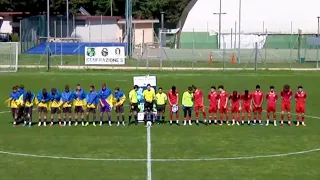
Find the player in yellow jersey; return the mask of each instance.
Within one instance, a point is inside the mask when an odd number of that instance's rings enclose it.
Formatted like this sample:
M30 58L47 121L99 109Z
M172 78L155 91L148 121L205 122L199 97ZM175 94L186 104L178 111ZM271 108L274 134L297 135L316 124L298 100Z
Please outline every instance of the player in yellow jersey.
M130 126L131 122L132 116L134 116L136 126L138 123L138 119L137 114L139 110L138 105L138 97L137 92L139 88L139 86L135 85L131 91L129 92L129 96L130 110L129 121L128 123Z
M26 124L28 123L30 128L32 125L32 117L33 107L35 104L35 95L30 91L26 91L28 92L23 95L23 100L24 110L23 112L25 121L24 122L24 126L28 125Z

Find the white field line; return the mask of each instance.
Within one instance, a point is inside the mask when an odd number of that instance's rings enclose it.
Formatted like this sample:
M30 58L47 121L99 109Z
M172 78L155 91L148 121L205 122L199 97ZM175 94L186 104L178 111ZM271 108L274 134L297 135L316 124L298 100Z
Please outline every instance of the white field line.
M17 152L0 151L0 154L4 154L14 156L19 156L39 158L53 159L68 160L94 161L125 161L130 162L147 161L147 180L151 180L152 170L152 162L182 162L203 161L218 161L239 160L243 160L263 158L267 158L280 157L298 155L303 154L307 154L320 151L320 148L312 149L303 151L284 153L275 154L269 155L247 156L234 157L216 158L181 158L173 159L175 158L169 159L152 159L151 154L151 130L149 126L147 129L147 159L143 159L121 158L99 158L79 157L57 156L40 155L34 154L21 153ZM316 119L320 119L320 117L310 116L305 116ZM11 111L1 111L0 114L6 113Z
M306 154L320 151L320 148L316 148L318 149L313 149L304 151L294 152L277 154L269 155L248 156L239 157L235 157L217 158L203 158L185 159L154 159L151 161L160 162L175 162L182 161L180 162L197 161L219 161L236 160L245 160L252 159L265 158L280 157L296 155L302 154Z
M151 148L151 129L149 125L147 128L147 180L152 180L152 163Z
M0 154L4 154L14 156L32 157L37 158L55 159L66 160L70 160L91 161L118 161L137 162L146 161L150 162L150 166L152 161L153 162L182 162L203 161L220 161L241 160L245 160L262 158L266 158L281 157L299 155L303 154L307 154L320 151L320 148L316 148L316 149L294 152L275 154L269 155L247 156L234 157L216 158L183 158L174 159L176 158L168 159L140 159L112 158L97 158L81 157L77 157L55 156L51 156L43 155L31 154L14 152L0 151ZM150 180L149 177L151 178L151 166L150 168L150 173L148 168L148 180Z

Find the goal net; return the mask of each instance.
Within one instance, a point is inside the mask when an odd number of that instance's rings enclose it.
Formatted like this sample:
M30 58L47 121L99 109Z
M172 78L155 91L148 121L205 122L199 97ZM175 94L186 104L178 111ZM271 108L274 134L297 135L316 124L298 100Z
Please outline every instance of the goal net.
M16 42L0 42L0 72L16 72L18 69L18 43Z

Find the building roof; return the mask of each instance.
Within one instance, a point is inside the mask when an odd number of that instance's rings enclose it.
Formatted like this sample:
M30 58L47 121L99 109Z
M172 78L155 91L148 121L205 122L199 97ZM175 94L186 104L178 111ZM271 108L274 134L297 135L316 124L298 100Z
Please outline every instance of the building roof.
M132 22L133 24L137 24L150 23L159 23L159 20L157 19L133 19ZM117 22L120 24L125 24L126 22L126 20L125 19L121 19Z
M30 14L30 12L0 12L0 16L4 16L17 15Z
M81 20L102 20L100 19L105 20L118 20L122 18L121 16L91 16L79 15L79 13L76 17L76 19Z

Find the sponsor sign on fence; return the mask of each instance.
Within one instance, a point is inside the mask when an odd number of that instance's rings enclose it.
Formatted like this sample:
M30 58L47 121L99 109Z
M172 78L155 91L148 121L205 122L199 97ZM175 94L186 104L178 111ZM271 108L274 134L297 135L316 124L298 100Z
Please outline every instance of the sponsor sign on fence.
M123 46L114 46L112 47L85 47L85 64L88 65L125 65L125 51Z

